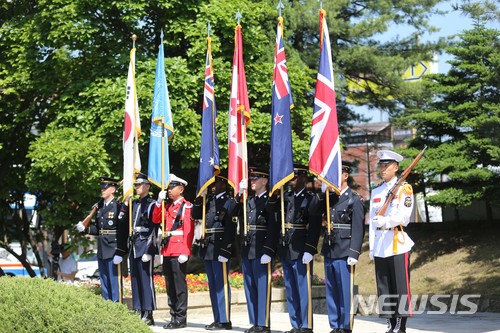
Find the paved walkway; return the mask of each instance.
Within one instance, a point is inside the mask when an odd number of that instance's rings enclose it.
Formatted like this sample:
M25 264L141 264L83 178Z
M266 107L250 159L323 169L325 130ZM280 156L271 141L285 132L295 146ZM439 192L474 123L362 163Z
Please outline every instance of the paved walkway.
M450 314L436 315L424 314L416 315L408 320L408 324L407 333L493 333L493 332L500 333L500 313L477 313L472 315L454 315ZM365 316L355 316L354 333L380 333L385 332L385 321L377 317ZM188 327L172 331L178 333L192 333L209 332L204 329L205 324L210 324L213 320L212 315L195 313L191 315L188 311ZM272 332L275 333L287 331L291 328L288 315L287 313L277 313L273 312L271 318ZM234 312L232 315L233 332L242 332L249 327L248 318L246 312ZM320 315L314 314L314 333L329 333L331 330L328 323L327 315ZM169 316L167 311L156 311L155 316L156 325L152 329L153 332L171 332L162 328L169 320Z

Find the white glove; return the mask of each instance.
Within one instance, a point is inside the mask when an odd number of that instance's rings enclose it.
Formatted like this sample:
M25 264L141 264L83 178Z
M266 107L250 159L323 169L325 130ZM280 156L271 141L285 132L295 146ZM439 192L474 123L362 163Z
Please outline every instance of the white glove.
M184 254L180 254L178 258L178 262L181 264L182 264L188 261L188 257L189 259L188 255Z
M349 266L353 266L357 264L356 263L359 261L357 259L350 257L348 257L347 262L347 263Z
M201 197L204 196L208 195L207 194L207 189L205 188L200 194Z
M390 219L388 216L381 216L377 215L372 218L372 222L378 227L381 228L386 227Z
M307 252L304 252L302 260L303 264L308 264L313 259L313 255Z
M147 262L151 261L152 257L152 255L148 254L143 254L142 259L141 257L142 262Z
M264 253L261 257L260 262L262 264L267 264L271 262L271 257L269 255L265 254Z
M228 259L223 256L219 255L218 257L218 261L222 263L228 262Z
M120 256L116 255L113 258L113 264L117 265L121 263L123 260L124 259Z
M78 223L75 227L76 227L76 228L79 232L83 232L85 229L85 227L81 221L79 222Z
M374 260L374 251L370 251L369 254L369 256L370 260Z
M239 192L238 192L240 195L244 193L248 188L248 179L244 178L246 179L242 179L239 184Z
M165 190L163 190L159 192L158 197L158 202L164 201L165 200L167 196L167 191Z

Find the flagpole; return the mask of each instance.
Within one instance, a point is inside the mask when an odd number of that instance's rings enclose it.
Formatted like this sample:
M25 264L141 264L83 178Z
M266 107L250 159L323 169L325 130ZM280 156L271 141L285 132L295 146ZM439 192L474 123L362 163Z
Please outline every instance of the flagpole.
M135 42L137 37L134 33L131 37L133 45L132 50L134 53L134 92L133 96L134 116L134 126L133 130L134 134L133 149L133 157L132 182L135 178L135 173L134 169L136 165L136 157L137 155L135 150L136 146L136 143L138 139L137 135L136 124L137 119L135 119L137 103L136 97L137 99L135 80ZM132 220L133 216L132 211L132 204L133 188L130 196L123 198L127 201L129 212L129 241L132 236ZM123 285L121 267L121 262L117 266L117 274L119 289L119 302L123 304ZM124 179L127 177L124 175Z
M243 192L243 218L244 236L248 235L247 234L247 209L246 202L247 204L248 186L248 176L247 167L246 163L248 163L245 158L247 153L246 146L247 142L246 141L246 129L244 115L244 110L240 113L241 121L241 133L245 133L245 135L242 135L242 179L246 179L247 184L247 188Z
M327 228L328 244L331 245L330 232L331 234L331 224L330 207L329 192L329 188L327 185L325 193L326 197L326 210L325 210L327 217Z
M161 190L164 191L165 189L165 172L164 168L165 168L164 158L165 134L165 119L163 116L162 121L162 130L161 151ZM161 208L162 216L162 228L163 236L165 236L166 232L165 227L166 229L165 223L166 225L165 216L165 200L162 200L161 204L162 210ZM164 46L163 45L163 30L161 30L160 41L160 47Z
M244 164L246 164L244 159L242 165L242 178L246 180L247 184L247 188L243 190L243 218L244 236L248 235L247 234L247 208L246 203L247 199L248 183L247 166ZM242 138L242 156L245 157L247 152L246 151L246 129L245 124L244 115L242 112L240 115L242 120L241 124L242 128L242 131L245 130L245 134Z
M127 198L123 198L128 201L129 215L129 240L132 236L133 215L132 210L132 200L133 190L131 195ZM137 132L135 128L134 129L134 150L135 148L135 141L136 143L138 139L137 136ZM135 42L137 38L138 37L134 34L132 35L133 45L133 49L135 49ZM136 155L135 151L133 155L134 162L133 165L135 169L136 162L135 164ZM136 119L134 119L134 126L136 126ZM137 105L135 100L134 102L134 107ZM132 178L133 181L135 178L135 174ZM134 99L136 98L136 94L134 94ZM135 63L134 65L134 70L135 68ZM134 111L134 115L135 117L135 113Z
M247 234L247 206L246 206L248 191L248 177L247 166L246 153L247 155L246 147L247 141L246 143L246 132L245 119L244 114L245 110L239 110L238 105L237 105L237 116L240 115L241 119L241 124L240 122L241 130L241 134L245 133L245 135L242 135L242 179L246 179L247 184L247 188L243 192L243 230L244 228L243 234L245 238ZM240 21L242 17L240 10L238 9L236 16L237 21L237 25L240 26Z
M281 207L280 211L281 215L281 233L283 237L283 241L284 239L286 230L285 229L285 217L284 196L284 192L283 185L280 189L281 199L280 198ZM283 245L285 245L284 243Z
M328 244L331 245L330 232L331 234L331 220L330 209L329 190L329 186L326 186L325 192L326 200L326 210L325 210L327 217L327 228ZM322 2L323 1L319 0L320 10L320 11L323 10L322 6ZM320 42L321 44L323 41L321 37ZM321 35L323 32L324 31L321 31Z
M201 240L204 240L206 231L206 193L204 192L202 196L202 225L201 236ZM210 51L211 42L210 33L211 27L209 21L207 24L207 47ZM210 67L211 65L211 59L210 61ZM212 107L212 111L213 113L213 109Z

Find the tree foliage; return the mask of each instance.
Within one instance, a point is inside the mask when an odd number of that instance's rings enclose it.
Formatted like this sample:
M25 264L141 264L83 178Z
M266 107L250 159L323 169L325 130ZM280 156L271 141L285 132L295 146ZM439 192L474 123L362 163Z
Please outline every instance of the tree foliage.
M94 0L12 0L0 3L0 126L3 134L0 143L1 176L4 181L0 196L3 207L7 210L7 199L16 193L18 202L26 190L36 191L46 205L45 218L50 225L68 226L80 219L95 200L97 176L103 174L121 177L122 122L129 51L133 32L138 36L136 69L138 98L143 133L140 142L143 170L147 170L148 143L155 63L161 31L164 35L166 72L172 108L175 134L170 146L172 171L182 173L193 185L197 172L207 25L210 21L215 75L215 91L219 113L217 125L223 165L227 160L227 121L236 11L241 10L244 44L244 54L252 116L248 131L250 163L264 165L269 163L269 140L274 41L277 20L276 1L184 0L124 0L103 2ZM358 118L347 103L347 97L366 105L396 113L401 106L397 102L410 94L401 80L401 74L411 63L430 57L431 51L438 51L443 43L416 43L419 34L432 30L427 21L438 1L384 0L380 1L340 1L324 2L332 43L340 125L345 133L349 122ZM292 123L295 160L305 163L308 157L310 125L319 50L318 2L314 0L285 1L284 16L287 60L295 105ZM415 33L380 42L379 35L402 24L414 27ZM366 80L384 88L377 91L350 91L347 83L353 80Z
M500 191L500 137L497 132L500 125L500 94L498 90L500 79L500 49L499 30L487 28L485 16L491 18L491 11L480 10L478 6L466 7L469 13L474 18L475 24L473 29L464 31L458 35L458 39L446 50L455 58L449 62L452 66L448 73L431 75L418 92L399 121L417 129L417 138L412 144L416 146L425 143L431 147L421 169L428 178L427 184L439 190L438 194L428 197L429 204L458 207L468 206L473 200L482 199L489 203L498 202Z

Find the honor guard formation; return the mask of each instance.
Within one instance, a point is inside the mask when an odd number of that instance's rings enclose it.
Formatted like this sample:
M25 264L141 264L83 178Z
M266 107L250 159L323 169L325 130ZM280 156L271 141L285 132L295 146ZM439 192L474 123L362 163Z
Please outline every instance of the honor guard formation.
M192 254L195 220L202 220L201 233L197 254L202 261L207 275L214 322L205 325L204 330L231 330L231 290L228 277L235 254L240 254L249 325L244 333L271 333L271 273L275 266L282 266L290 325L286 333L313 333L312 289L313 259L318 252L318 242L322 239L320 255L324 257L326 300L331 333L352 332L354 324L353 294L354 276L364 236L366 211L361 197L349 187L352 162L343 161L341 167L341 185L338 192L327 186L313 193L307 188L308 168L295 163L292 177L287 183L288 190L269 195L269 171L264 167L248 167L248 179L241 180L238 193L234 196L229 192L227 175L220 173L193 204L184 198L187 181L173 174L169 176L168 189L160 191L156 201L150 195L152 185L145 174L138 173L135 179L135 197L126 197L121 204L114 197L120 180L101 176L101 198L95 205L95 223L79 222L75 227L81 232L97 236L99 270L103 298L118 303L121 299L121 270L127 260L130 269L132 292L132 309L149 325L154 325L153 312L156 308L156 297L153 280L154 256L161 255L171 319L163 328L173 330L187 326L188 293L186 277L189 258ZM367 221L369 233L369 256L375 263L376 280L378 295L391 297L390 301L380 303L380 317L386 319L388 333L405 333L408 316L412 315L409 282L409 259L413 242L403 229L409 223L414 203L412 187L396 177L403 156L387 149L377 152L379 159L378 166L383 183L373 189Z

